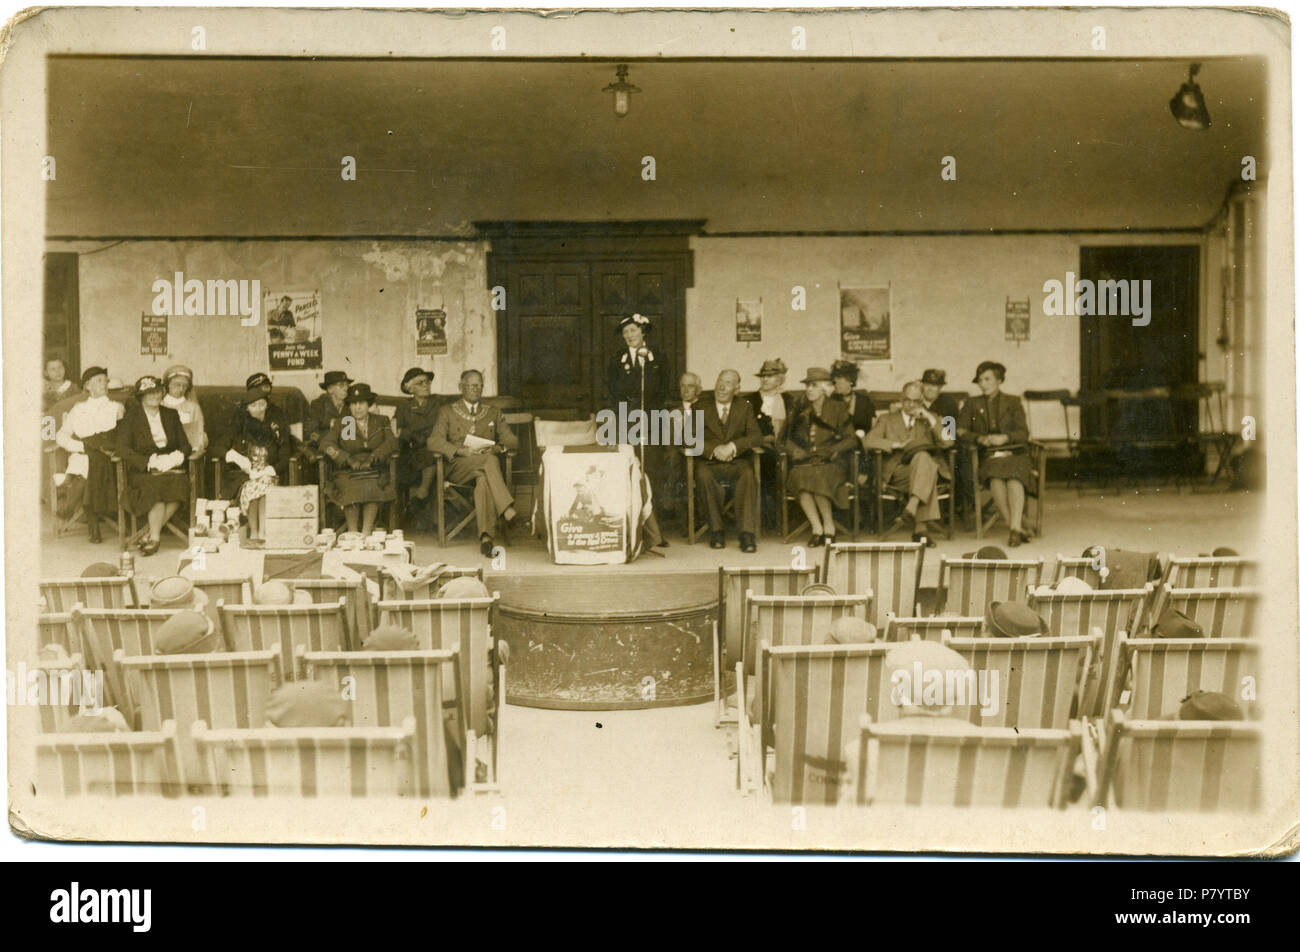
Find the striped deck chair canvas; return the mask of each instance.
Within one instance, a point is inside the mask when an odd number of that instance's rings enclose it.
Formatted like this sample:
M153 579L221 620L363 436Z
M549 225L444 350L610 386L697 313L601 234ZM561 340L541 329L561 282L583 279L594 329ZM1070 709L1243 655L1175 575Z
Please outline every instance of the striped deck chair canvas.
M1180 638L1121 639L1121 659L1126 665L1130 688L1127 717L1137 720L1154 720L1176 712L1182 699L1199 689L1224 693L1241 705L1249 720L1254 713L1254 702L1242 698L1242 678L1251 677L1257 686L1261 673L1257 642L1248 639L1202 638ZM1112 699L1113 706L1119 706L1119 689L1123 681L1117 678L1117 688Z
M1057 554L1051 583L1052 587L1067 577L1078 578L1085 582L1094 589L1101 589L1102 581L1097 561L1092 557L1069 557Z
M153 637L157 630L176 613L170 610L132 609L83 609L78 606L72 610L72 623L79 635L88 666L104 670L108 704L116 706L131 726L138 726L138 704L134 692L134 685L128 682L115 657L118 651L129 656L151 655L153 651Z
M492 623L499 594L491 597L453 600L383 601L377 604L381 624L394 624L414 632L421 650L441 650L458 652L460 684L451 681L450 669L445 669L444 693L448 699L460 699L469 722L468 727L478 738L495 733L499 706L504 700L493 686L500 678L492 634ZM489 706L489 693L495 694Z
M948 630L952 637L978 638L984 633L984 620L982 616L951 617L947 616L901 617L890 616L881 637L886 642L902 642L909 641L914 637L927 641L941 642L944 630Z
M381 600L427 600L435 598L438 589L454 578L466 577L484 581L484 570L480 567L458 567L446 566L436 578L424 584L408 590L400 586L386 568L381 565L379 573L381 596Z
M248 604L252 602L252 577L233 576L229 577L195 577L187 575L196 589L202 591L209 598L206 612L213 620L214 624L219 624L216 606L219 600L230 604Z
M373 603L365 579L309 579L301 578L292 580L291 584L294 590L308 592L314 604L335 603L341 598L346 602L349 621L349 631L354 643L346 645L344 650L359 650L373 628Z
M966 616L978 615L983 616L992 601L1020 601L1028 586L1037 586L1042 573L1043 563L1041 559L1023 560L941 559L939 569L939 598L936 613Z
M883 660L890 646L882 643L867 644L773 647L763 643L759 655L760 673L755 715L760 727L760 771L765 778L766 750L771 746L774 752L771 794L774 802L835 805L846 769L845 748L857 735L860 714L879 718L883 706L889 703L889 686Z
M1119 589L1073 594L1030 594L1028 605L1043 615L1052 636L1074 636L1087 635L1100 628L1102 642L1099 651L1094 653L1079 713L1083 715L1099 716L1103 714L1106 693L1113 681L1118 663L1118 638L1121 631L1131 633L1139 630L1152 589L1150 583L1140 589Z
M395 727L411 716L415 722L414 791L418 797L446 797L458 792L452 785L453 773L458 780L465 777L464 716L454 708L448 712L443 699L443 671L449 667L456 678L457 653L449 651L403 651L306 653L303 660L309 677L342 685L344 678L352 678L349 700L352 727ZM448 760L454 755L461 761L454 767ZM444 718L449 712L452 716L450 725ZM447 731L452 733L450 746Z
M175 724L167 723L161 731L43 735L36 740L37 796L128 796L136 794L165 794L175 788L165 780L165 753L175 745Z
M1100 635L1075 637L969 638L951 638L945 643L970 663L978 695L971 705L970 720L975 726L988 727L1068 729L1075 694L1081 689L1091 656L1100 647Z
M103 578L47 579L39 581L40 596L44 601L44 612L68 612L78 603L87 608L134 608L140 605L133 576Z
M925 543L836 543L826 546L821 579L841 595L872 593L874 600L873 613L866 618L880 630L884 630L887 613L903 616L915 616L918 587L925 550Z
M1254 620L1259 595L1257 590L1242 588L1213 588L1183 589L1165 588L1163 604L1187 615L1201 626L1207 637L1214 638L1224 637L1233 638L1251 637L1254 629Z
M78 714L83 706L95 710L106 700L100 693L102 682L95 682L94 673L87 669L80 654L74 654L60 661L41 661L29 666L27 681L16 683L16 691L25 693L27 703L37 710L39 730L43 733L59 732L70 719Z
M798 596L757 595L747 590L742 602L747 618L743 645L744 673L749 676L755 673L758 645L764 642L774 646L823 644L834 620L852 615L867 620L871 619L872 597L870 593L847 596L816 595Z
M886 804L947 807L1052 807L1062 805L1068 772L1082 740L1080 725L1075 721L1068 730L992 728L954 723L928 725L914 718L875 725L866 717L862 718L857 787L858 805Z
M1140 811L1179 812L1252 811L1260 808L1262 785L1262 733L1259 725L1253 722L1130 720L1120 711L1112 711L1105 764L1099 790L1099 804Z
M1241 587L1254 585L1258 563L1251 559L1232 557L1211 557L1181 558L1170 554L1162 583L1176 589Z
M228 650L237 652L258 651L273 648L280 653L281 675L287 681L297 680L302 674L296 670L296 648L301 645L308 651L344 651L351 638L345 600L341 598L332 603L305 605L229 605L219 601L218 608L223 636Z
M183 759L179 765L169 764L171 776L202 777L202 767L197 750L190 735L190 728L198 720L219 729L260 728L266 724L266 702L271 691L281 683L280 653L275 647L257 651L127 657L118 651L116 660L136 688L143 730L158 730L163 722L174 721L177 725L177 755Z
M85 654L78 629L73 626L71 612L52 612L38 614L38 647L57 644L70 654Z
M264 728L248 730L211 730L199 721L190 730L205 766L204 784L232 796L326 798L393 797L411 795L415 720L408 717L400 727Z

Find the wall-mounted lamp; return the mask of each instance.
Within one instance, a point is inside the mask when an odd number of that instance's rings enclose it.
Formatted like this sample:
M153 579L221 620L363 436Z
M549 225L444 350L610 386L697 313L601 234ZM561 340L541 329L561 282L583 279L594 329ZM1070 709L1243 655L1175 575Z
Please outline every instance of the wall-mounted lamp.
M1200 68L1200 63L1192 63L1189 69L1188 79L1170 101L1170 109L1179 124L1189 129L1202 130L1209 128L1212 123L1199 85L1194 80Z
M640 88L627 82L628 65L620 64L616 67L617 73L617 80L606 87L601 92L612 92L614 96L614 107L615 115L620 118L627 115L630 105L630 95L635 92L640 92Z

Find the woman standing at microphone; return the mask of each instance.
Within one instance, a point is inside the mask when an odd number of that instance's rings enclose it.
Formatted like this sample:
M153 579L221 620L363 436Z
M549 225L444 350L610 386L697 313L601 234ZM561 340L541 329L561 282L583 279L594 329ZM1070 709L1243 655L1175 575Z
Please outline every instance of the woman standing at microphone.
M639 409L645 414L654 409L663 409L666 398L665 366L647 342L645 336L651 329L651 320L638 312L622 319L618 326L625 346L614 357L609 370L608 387L611 408L619 418L631 418L632 410ZM657 473L664 463L663 453L673 449L660 447L638 448L638 456L645 471ZM653 545L668 545L658 529L657 522L652 513L645 527L647 540ZM643 416L642 432L649 438L649 419Z

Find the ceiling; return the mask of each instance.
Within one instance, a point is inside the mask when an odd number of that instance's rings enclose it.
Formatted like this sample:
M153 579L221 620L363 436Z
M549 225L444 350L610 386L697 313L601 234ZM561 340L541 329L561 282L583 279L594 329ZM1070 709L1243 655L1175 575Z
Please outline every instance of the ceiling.
M48 69L49 153L57 160L57 180L49 183L47 235L84 237L174 235L440 235L466 233L470 220L704 218L708 232L1171 228L1201 226L1215 213L1245 154L1256 156L1266 176L1265 63L1252 59L1205 59L1199 78L1214 123L1208 131L1187 131L1173 120L1167 103L1187 74L1183 61L657 61L631 64L630 81L640 87L627 117L617 119L603 87L614 78L614 63L558 61L245 60L206 58L51 58ZM343 155L356 157L357 181L344 181L339 172ZM943 156L956 157L957 181L939 178ZM654 156L656 180L642 179L642 157Z

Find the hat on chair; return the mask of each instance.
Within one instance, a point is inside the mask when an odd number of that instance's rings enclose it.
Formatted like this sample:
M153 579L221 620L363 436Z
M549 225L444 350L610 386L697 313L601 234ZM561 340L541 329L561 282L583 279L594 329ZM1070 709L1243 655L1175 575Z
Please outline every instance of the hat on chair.
M1076 576L1067 576L1059 581L1054 588L1048 591L1053 594L1089 594L1094 592L1094 588L1083 579Z
M838 594L834 588L824 583L810 583L802 588L799 592L799 596L818 595L828 595L833 596Z
M1203 628L1195 621L1184 613L1170 606L1163 609L1151 632L1158 637L1177 638L1199 638L1205 636Z
M965 704L956 704L953 697L945 696L946 688L940 692L941 696L937 701L924 690L926 680L932 678L929 672L938 672L942 677L941 684L945 686L953 681L948 676L949 672L963 673L971 669L970 663L960 654L943 644L914 638L888 650L883 661L890 686L890 702L898 708L903 716L949 716L964 717L970 704L976 698L969 698Z
M178 612L160 626L153 638L154 655L211 653L220 649L220 639L212 618L195 611L188 610Z
M484 583L473 577L467 576L461 576L450 580L437 591L436 599L460 599L489 597L490 593Z
M1182 700L1178 713L1178 720L1198 720L1225 721L1244 720L1244 711L1230 696L1220 692L1197 690Z
M89 564L82 572L80 577L84 579L89 578L107 578L118 577L119 573L119 568L111 563L101 561Z
M304 591L296 590L286 583L278 580L270 580L256 587L253 596L253 603L259 605L276 605L311 604L312 600L310 594Z
M1049 630L1046 620L1031 608L1023 603L992 601L986 612L985 623L989 631L997 637L1021 637L1040 636Z
M408 386L411 382L421 377L428 377L431 383L435 376L434 372L418 367L412 367L405 372L401 382L400 388L403 393L410 393Z
M206 609L209 600L207 594L195 587L191 579L178 575L159 579L150 588L150 608L157 609L202 612Z
M1007 560L1008 556L1004 550L996 546L990 545L984 545L974 552L963 553L962 558L965 559L988 560Z
M409 630L395 625L389 624L379 626L373 629L362 645L363 649L371 651L386 651L419 650L418 638Z
M346 721L347 707L336 685L324 681L302 680L287 683L273 691L268 698L266 710L268 722L277 727L327 727L342 726Z
M877 641L877 630L875 626L856 616L844 616L835 620L827 636L827 644L862 644Z
M1235 550L1229 547L1220 546L1212 550L1209 556L1216 558L1232 558L1239 557L1239 553Z

